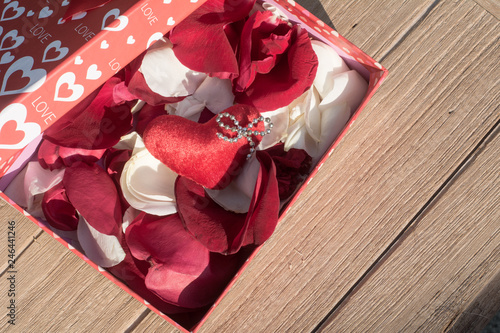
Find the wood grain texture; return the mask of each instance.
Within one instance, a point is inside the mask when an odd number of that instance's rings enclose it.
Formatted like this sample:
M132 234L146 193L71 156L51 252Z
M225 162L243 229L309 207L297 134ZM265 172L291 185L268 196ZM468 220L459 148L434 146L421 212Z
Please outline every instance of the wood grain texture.
M500 293L499 284L495 280L500 273L500 135L496 135L462 173L454 181L435 202L430 210L423 213L380 264L374 269L370 275L330 319L324 330L330 332L447 332L472 332L485 325L494 312L486 313L466 311L486 286L492 295ZM456 323L459 316L470 317L466 330L464 323ZM474 328L470 326L472 317L475 324Z
M500 95L498 87L498 21L472 1L464 1L460 7L452 1L440 1L387 57L383 64L389 68L390 76L325 165L280 225L275 233L202 328L201 332L258 332L279 331L296 332L311 331L349 291L407 225L499 119L498 102ZM158 318L158 329L166 327ZM385 43L384 37L380 37L379 43Z
M16 325L12 326L5 320L0 321L0 331L5 332L121 332L128 328L139 314L144 310L144 306L93 269L86 263L44 232L20 257L16 262L17 273L15 274L16 294L15 300L17 307ZM6 292L9 273L5 273L0 276L1 286L0 303L3 307L11 301Z
M318 325L364 275L472 150L499 118L498 103L500 96L498 85L498 20L472 1L466 1L459 7L452 1L329 1L324 0L324 9L340 32L376 59L384 58L384 65L390 69L390 76L317 176L311 183L272 237L203 327L201 332L226 332L309 331ZM29 243L36 229L21 233L29 246L20 261L20 317L25 331L126 332L177 331L151 311L145 316L144 307L45 234L34 243ZM473 303L467 304L474 293L481 294L495 285L490 278L490 283L472 290L463 287L468 301L453 311L472 309ZM17 221L35 226L21 215ZM449 327L458 327L463 314ZM465 266L469 262L465 256L459 256ZM460 241L459 233L451 246ZM0 305L6 302L1 293ZM454 295L459 298L459 289Z
M500 1L496 0L475 0L476 4L477 3L487 11L498 19L500 19Z
M7 260L2 260L8 257L8 246L10 243L7 242L8 233L7 235L7 227L9 221L15 221L15 245L15 249L16 255L18 255L28 248L33 241L33 239L39 236L43 231L31 221L1 198L0 199L0 224L4 229L0 231L4 237L0 243L0 258L3 258L0 262L0 274L6 270L7 266Z
M325 22L333 24L337 31L373 58L378 59L391 50L393 46L405 36L435 2L431 0L409 0L367 1L345 0L341 1L325 0L321 1L311 0L297 1Z

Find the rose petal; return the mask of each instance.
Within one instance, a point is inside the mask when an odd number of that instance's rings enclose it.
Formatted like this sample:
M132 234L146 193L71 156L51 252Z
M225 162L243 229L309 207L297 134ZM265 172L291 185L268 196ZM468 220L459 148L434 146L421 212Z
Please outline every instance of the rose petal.
M239 175L225 188L221 190L214 190L206 189L206 192L210 197L214 201L226 210L237 213L247 213L249 209L259 172L260 164L254 155L244 166Z
M54 228L65 231L73 231L77 229L79 218L76 210L69 200L66 194L66 191L62 183L60 183L50 189L44 194L41 207L46 221Z
M149 88L154 92L162 96L169 97L183 97L194 93L206 77L206 74L192 70L182 64L176 57L172 49L172 44L167 39L166 41L160 40L145 54L140 70Z
M95 163L103 156L105 149L90 150L78 148L70 148L56 145L47 140L43 140L38 151L38 160L41 166L44 168L52 170L59 169L65 166L71 166L73 163L82 162L89 164Z
M146 103L142 108L138 115L137 119L136 132L142 136L145 130L150 122L157 117L162 115L166 115L167 113L165 109L165 105L152 106Z
M45 192L62 181L64 170L56 170L52 171L44 169L40 166L38 162L29 162L21 172L16 176L5 190L4 193L21 207L25 209L27 212L36 217L43 217L43 213L41 209L41 201Z
M120 182L124 197L131 206L139 210L156 215L169 215L176 212L174 185L177 174L172 171L161 162L152 156L148 151L144 149L133 155L125 165Z
M319 105L320 110L324 110L333 106L334 104L347 103L350 108L350 112L353 113L361 103L366 93L368 87L367 83L356 70L351 70L340 74L333 76L333 88L321 102L320 107Z
M44 137L55 144L67 147L90 149L103 149L111 147L119 141L120 137L128 132L132 127L131 123L132 119L130 108L127 104L117 105L113 105L112 95L114 86L122 81L119 76L115 76L107 81L102 87L81 102L62 117L53 125L44 132Z
M171 32L170 39L174 46L174 52L178 59L186 66L196 71L207 73L211 76L215 76L221 78L228 78L238 73L238 66L233 47L225 32L224 27L231 23L244 19L253 7L255 0L212 0L206 2L200 7L176 26Z
M100 233L107 235L120 235L120 230L122 219L122 209L119 194L116 188L115 184L106 171L95 165L78 164L67 168L64 175L63 182L68 198L80 215L84 217L87 223Z
M141 214L127 230L126 235L127 242L134 257L143 260L149 260L152 264L145 281L147 287L168 303L188 308L196 308L204 306L214 301L235 272L237 262L235 256L223 257L211 253L185 230L177 214L160 217L145 214Z
M195 92L194 91L193 97L199 101L204 103L209 110L214 113L217 114L232 106L234 102L234 95L232 91L232 85L230 80L225 79L225 80L214 77L207 77Z
M271 129L271 133L267 134L263 137L261 142L257 149L264 150L273 146L285 139L289 123L289 111L288 107L284 107L273 111L262 112L262 116L266 118L270 118L273 124L273 128Z
M125 259L125 253L118 240L117 236L104 234L98 231L89 224L81 214L77 231L78 239L84 251L86 256L96 264L104 268L114 266L118 264ZM118 237L122 237L120 233Z
M240 58L240 65L241 75L234 80L240 83L235 83L236 102L254 106L261 111L271 111L290 104L298 97L308 90L315 78L318 60L312 48L307 31L296 25L291 28L290 37L290 46L285 54L280 55L280 59L268 74L258 74L252 69L249 73L248 56L254 57L252 53L257 45L247 45L250 41L255 44L251 37L255 34L268 29L271 24L281 31L286 24L281 24L281 20L269 14L257 12L246 22L242 35Z
M322 121L321 115L318 106L320 102L320 98L318 93L313 85L309 90L306 98L304 102L305 110L304 118L307 131L311 138L318 142L320 141Z
M266 151L272 158L276 166L279 191L281 200L286 200L295 192L301 182L303 181L310 170L312 162L312 158L302 149L291 149L285 152L283 144L280 144L266 150Z
M321 111L321 137L318 145L318 149L317 153L314 157L314 163L325 153L344 128L346 124L349 120L351 115L351 108L345 103L333 106L328 109Z
M267 153L258 150L257 157L261 165L258 175L248 214L238 214L227 211L212 200L206 193L204 188L185 178L179 177L176 182L176 195L179 214L187 230L211 251L226 254L236 253L242 246L253 244L260 244L270 237L277 224L279 208L279 192L276 177L276 169L271 159Z
M321 98L325 98L328 93L333 89L334 85L333 79L335 75L349 71L349 68L333 48L322 42L317 40L311 40L312 47L318 58L318 67L315 79L314 80L314 85L320 94Z
M188 96L182 101L176 104L167 105L167 109L169 112L169 114L176 115L190 120L198 123L201 114L205 107L205 103L198 100L192 96Z
M121 245L126 255L123 261L116 265L107 268L113 275L124 282L136 293L161 312L167 314L175 314L193 311L191 309L183 308L167 303L151 292L146 286L144 281L150 265L146 260L139 260L132 256L125 240L125 235L122 236Z

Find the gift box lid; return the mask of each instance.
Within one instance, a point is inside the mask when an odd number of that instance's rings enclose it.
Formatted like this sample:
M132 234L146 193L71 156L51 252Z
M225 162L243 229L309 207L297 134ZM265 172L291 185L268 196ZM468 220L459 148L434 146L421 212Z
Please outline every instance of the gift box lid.
M98 0L88 1L78 0L24 1L4 0L0 7L0 177L5 175L28 144L38 137L48 127L151 45L202 4L206 0L164 0L148 1L126 0ZM68 18L68 12L76 13Z

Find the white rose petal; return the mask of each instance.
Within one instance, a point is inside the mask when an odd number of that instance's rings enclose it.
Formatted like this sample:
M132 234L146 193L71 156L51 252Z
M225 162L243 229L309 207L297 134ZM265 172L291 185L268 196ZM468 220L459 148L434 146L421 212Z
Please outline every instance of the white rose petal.
M273 146L282 141L286 138L287 134L287 130L289 123L289 112L288 107L284 107L273 111L263 112L262 111L261 115L266 118L270 118L273 125L273 127L270 134L266 134L262 139L260 143L256 148L260 150L264 150Z
M350 71L336 75L333 79L333 88L323 100L321 101L320 110L328 109L329 108L336 104L347 103L350 108L351 113L353 113L361 103L367 91L368 86L366 82L356 70L350 70Z
M226 210L238 213L248 213L249 208L254 191L260 168L260 163L254 155L244 166L241 171L241 172L228 186L221 190L212 190L206 189L206 193L217 203Z
M52 171L42 168L36 160L28 163L25 167L14 179L9 185L4 192L5 194L34 217L43 217L43 213L41 209L41 203L44 193L62 181L64 174L64 169L61 169Z
M315 40L310 41L314 50L318 58L318 65L316 77L314 81L314 85L322 98L325 98L329 91L331 91L333 87L333 77L337 74L344 72L349 71L348 67L340 56L329 46L322 42Z
M121 177L120 182L124 197L132 207L150 214L162 216L176 213L174 185L177 174L151 155L145 148L133 155L129 161L125 164Z
M192 96L189 96L184 99L176 104L174 108L172 105L172 108L168 107L172 114L186 118L192 121L198 122L200 116L205 107L205 103L201 102Z
M176 58L170 40L156 42L152 48L148 51L144 57L140 70L147 84L151 90L160 95L167 97L177 97L190 95L196 90L208 75L199 72L193 71L186 67Z
M322 123L320 111L318 106L320 102L320 98L318 93L313 85L309 90L306 98L304 102L305 104L305 122L306 128L309 134L315 141L319 142L320 140L321 127Z
M80 219L78 224L77 233L79 242L84 251L86 256L96 264L102 267L112 267L124 260L126 255L117 237L115 236L103 234L95 229L80 215Z
M194 91L193 97L204 104L213 113L217 114L232 106L234 103L234 99L235 97L232 91L232 85L231 80L227 79L221 79L214 77L207 77L195 92Z
M318 149L317 153L313 156L313 163L316 163L319 158L326 152L333 142L338 136L343 129L350 118L351 114L350 109L346 102L341 104L336 105L329 109L325 110L321 112L321 136L320 140L318 144Z

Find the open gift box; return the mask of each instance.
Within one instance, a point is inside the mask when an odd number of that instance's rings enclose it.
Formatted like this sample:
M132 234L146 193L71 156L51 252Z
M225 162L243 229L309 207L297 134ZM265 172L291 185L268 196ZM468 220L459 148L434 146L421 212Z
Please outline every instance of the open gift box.
M115 258L101 260L93 251L78 242L80 235L76 238L47 222L47 212L36 206L42 199L33 199L29 204L23 201L22 196L27 163L36 163L41 150L42 133L55 123L71 110L78 109L78 105L111 78L134 66L148 47L152 51L171 47L162 37L202 5L202 1L89 1L62 0L21 5L18 1L5 1L2 7L0 34L0 71L2 79L0 94L0 178L0 190L7 190L1 196L82 259L155 312L183 331L196 331L201 325L258 251L263 242L241 243L234 249L227 245L216 252L238 256L231 263L234 267L229 276L217 281L216 293L200 304L182 304L182 311L172 310L171 303L163 304L164 298L156 298L165 288L155 280L154 294L139 288L126 278L127 273L115 268L121 261ZM300 174L300 181L292 181L296 186L281 201L276 210L276 222L281 219L330 154L388 73L383 67L293 1L260 1L251 11L267 12L288 26L301 26L313 40L320 41L319 50L332 49L342 58L345 71L354 71L353 76L365 84L356 105L341 123L332 126L332 134L325 135L328 139L312 158L313 163L305 173ZM246 158L256 160L255 155L263 154L253 151L252 140L264 140L265 136L280 127L280 117L274 116L274 107L269 110L259 110L263 116L252 114L243 127L247 132L253 124L260 132L247 135L243 132ZM196 121L212 121L216 127L239 126L237 120L244 124L237 110L226 114L221 109L196 115ZM125 93L124 101L131 104L134 131L148 119L139 119L145 103L137 103L132 107L133 98ZM129 147L130 137L113 146L146 153L137 136ZM93 173L110 166L100 158L106 153L100 153L93 162ZM183 102L180 98L163 108L172 113ZM92 205L81 203L74 213L84 215L84 210L92 210ZM143 261L153 261L151 251L146 251L143 245L133 254L148 252ZM54 169L65 167L42 159L45 168ZM144 223L156 223L159 219L143 217L134 226ZM64 184L83 182L84 176L76 175ZM351 76L335 77L340 84L347 84ZM320 64L316 77L326 76L325 67ZM161 150L154 157L169 165ZM228 11L237 7L234 1L226 1ZM143 82L148 80L146 66L142 66ZM142 132L148 149L147 134L155 131L148 129ZM269 158L260 157L261 164L273 164ZM166 122L158 122L156 117L154 124L160 129ZM125 192L119 200L132 201ZM207 245L199 234L195 232L197 241ZM222 132L215 142L221 142L226 132ZM178 128L185 123L176 122L173 126ZM87 235L93 233L93 228L87 227ZM183 227L189 230L191 226L184 221ZM130 220L138 220L136 212ZM286 136L281 136L277 141L284 141ZM102 234L110 235L106 231L98 230ZM185 187L192 190L188 183L184 183ZM323 101L328 98L315 96ZM103 147L91 147L97 151ZM71 201L77 201L68 193ZM81 219L75 222L82 226ZM113 93L119 89L113 86ZM75 163L66 161L57 163Z

